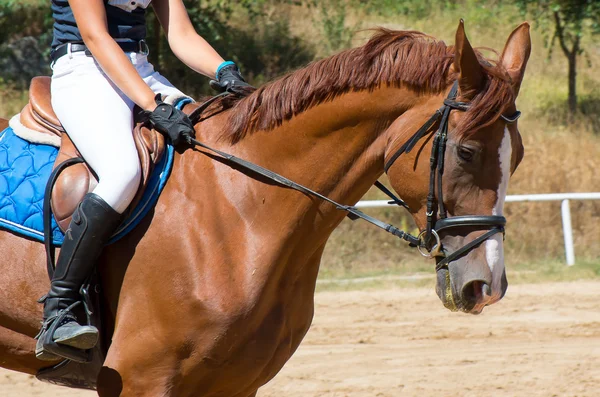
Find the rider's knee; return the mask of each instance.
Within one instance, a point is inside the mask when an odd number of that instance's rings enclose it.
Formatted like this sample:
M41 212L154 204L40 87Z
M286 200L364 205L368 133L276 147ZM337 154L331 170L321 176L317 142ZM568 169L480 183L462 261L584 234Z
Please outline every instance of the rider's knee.
M133 196L133 195L139 186L141 178L141 169L139 159L136 158L134 161L127 159L121 159L117 167L105 171L103 175L100 175L100 181L109 185L115 189L124 193L128 196Z
M137 190L141 179L141 167L138 159L136 157L135 161L129 161L123 162L122 167L119 173L118 177L123 188L129 190Z

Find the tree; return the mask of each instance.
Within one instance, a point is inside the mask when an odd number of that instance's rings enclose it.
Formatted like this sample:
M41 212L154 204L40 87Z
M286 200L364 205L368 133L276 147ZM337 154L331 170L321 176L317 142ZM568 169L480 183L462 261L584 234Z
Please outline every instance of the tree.
M531 12L538 26L542 28L550 52L557 43L568 61L568 101L569 111L572 117L577 110L577 94L576 90L577 68L577 59L579 55L583 54L582 39L586 34L600 34L600 1L596 0L515 0L523 12Z

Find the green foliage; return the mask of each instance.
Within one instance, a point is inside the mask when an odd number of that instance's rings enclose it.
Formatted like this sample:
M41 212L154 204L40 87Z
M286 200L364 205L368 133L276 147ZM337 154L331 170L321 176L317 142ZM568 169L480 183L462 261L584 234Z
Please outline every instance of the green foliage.
M444 1L436 0L406 0L402 1L394 0L374 0L366 2L358 0L354 0L355 6L360 7L369 13L383 16L388 15L409 15L416 19L428 17L432 11L452 7L456 4L456 0L448 0Z
M298 37L294 36L290 31L289 25L283 21L277 21L271 25L260 29L254 37L247 37L247 42L241 41L237 42L239 49L235 51L247 74L253 77L254 84L261 84L292 70L305 65L314 59L315 55L314 50L308 47L306 43Z
M568 69L569 95L568 100L569 118L572 123L577 110L576 80L577 76L577 57L583 53L582 37L587 34L593 35L600 33L600 3L596 0L515 0L524 13L529 12L533 14L537 24L542 30L546 45L549 49L549 55L551 56L553 47L557 43L568 61Z
M543 117L553 125L566 127L576 123L596 134L600 134L600 119L598 116L600 113L600 91L597 91L590 87L589 92L578 95L578 111L575 118L568 112L568 105L564 95L558 94L547 94L546 98L540 103L534 113L538 117Z
M38 42L49 51L49 46L52 36L52 25L53 21L50 11L50 3L43 1L34 1L26 2L14 0L2 0L0 3L0 45L7 43L23 37L30 36L35 37Z
M20 89L28 87L30 79L35 75L46 74L50 73L49 64L50 43L52 38L52 21L49 2L41 1L31 1L27 2L8 0L0 1L0 75L7 81L8 85Z
M214 0L208 3L210 7L198 10L193 21L199 33L213 45L221 55L239 64L245 77L256 85L263 83L283 74L306 64L314 59L315 53L302 39L292 34L289 23L289 19L283 18L272 19L270 15L278 6L289 5L300 5L300 1L286 0L244 0L240 1L224 0ZM240 21L251 21L242 25ZM190 14L195 13L191 9Z
M503 23L512 24L514 20L519 18L519 12L513 1L497 0L482 1L478 0L406 0L402 1L386 0L373 0L365 3L359 0L350 0L353 9L358 8L378 19L382 19L388 24L392 24L402 29L415 29L430 33L436 33L439 38L450 38L459 20L464 19L467 24L468 31L471 32L476 28L478 32L485 34L489 38L495 36L497 27Z
M199 1L185 0L186 6L193 24L200 35L204 38L226 59L235 61L240 67L247 80L256 85L272 79L288 71L306 64L314 59L315 53L305 42L291 33L288 21L284 19L269 23L266 17L269 5L266 0L234 2L226 0L213 1L203 5ZM198 75L175 58L168 48L168 44L153 13L148 11L148 41L151 51L150 61L175 85L192 96L213 93L208 86L206 77ZM254 23L241 25L233 22L238 18L254 21ZM277 1L277 3L292 3L288 1ZM240 7L234 7L237 3Z
M546 44L549 48L553 47L562 31L562 35L566 45L572 48L585 34L596 34L600 33L600 2L596 0L516 0L516 4L519 6L523 13L530 12L536 24L540 29L546 40ZM584 51L580 48L578 52Z
M345 0L332 0L328 2L321 2L318 6L320 13L320 18L315 22L323 29L324 47L323 49L327 54L350 48L354 29L347 26L347 5Z
M202 8L212 10L226 19L230 19L235 13L241 11L245 13L252 22L266 15L268 10L281 5L295 5L299 6L305 3L308 5L313 5L318 2L314 0L233 0L207 0ZM190 11L189 7L195 5L200 6L201 1L183 0Z

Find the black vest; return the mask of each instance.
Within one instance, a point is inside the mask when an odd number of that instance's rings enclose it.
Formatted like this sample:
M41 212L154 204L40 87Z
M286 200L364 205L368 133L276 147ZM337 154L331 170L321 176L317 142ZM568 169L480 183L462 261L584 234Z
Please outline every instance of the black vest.
M145 39L146 35L145 12L144 3L148 4L150 1L141 1L131 0L125 5L111 5L108 3L123 3L123 1L115 1L105 0L105 4L109 34L116 39L136 41ZM67 0L52 0L52 9L54 21L53 33L52 50L62 44L71 42L82 43L83 41L75 20L72 10ZM131 11L124 9L129 7Z

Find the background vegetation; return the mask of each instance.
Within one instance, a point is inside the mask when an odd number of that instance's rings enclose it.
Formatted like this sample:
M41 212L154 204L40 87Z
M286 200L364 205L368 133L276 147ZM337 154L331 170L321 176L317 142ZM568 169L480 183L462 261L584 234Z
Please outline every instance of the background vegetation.
M569 40L577 41L576 62L576 107L569 107L569 64L573 61L561 53L553 53L556 31L553 20L555 13L570 13L563 4L597 4L593 1L566 1L376 0L365 2L357 0L302 1L282 0L185 0L192 19L199 32L227 58L238 62L247 78L256 86L316 59L365 42L370 34L367 29L375 26L421 30L452 44L458 19L465 18L468 37L474 45L501 50L509 34L522 20L533 20L533 51L518 103L524 115L520 121L526 152L525 159L511 181L508 194L600 191L600 180L597 170L600 160L600 76L597 72L600 62L600 41L598 35L597 7L587 8L581 23L568 32ZM576 255L579 262L574 271L561 266L564 256L559 203L511 203L506 206L508 221L506 244L507 264L514 278L528 280L543 272L558 277L600 276L600 203L592 201L571 202ZM34 74L49 73L47 60L52 21L47 0L0 0L0 91L0 117L7 117L19 111L26 101L27 82ZM420 259L403 244L367 224L344 221L330 241L324 258L322 275L331 277L424 272L431 274L431 263ZM188 70L171 53L150 11L148 18L152 62L174 83L193 96L208 92L207 79ZM401 226L412 228L411 221L398 208L368 211ZM383 198L373 191L366 196L370 199ZM551 18L542 19L544 9Z

